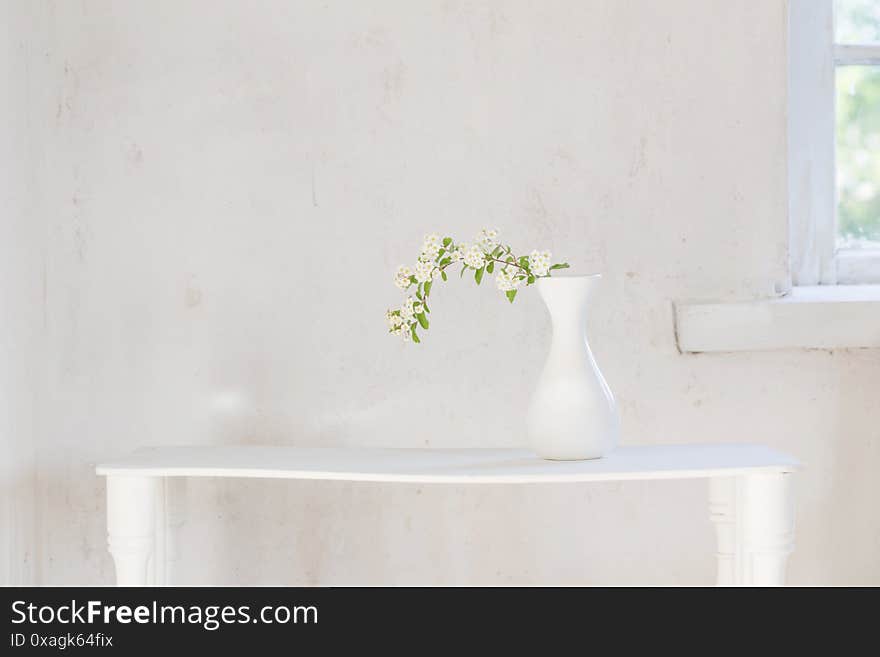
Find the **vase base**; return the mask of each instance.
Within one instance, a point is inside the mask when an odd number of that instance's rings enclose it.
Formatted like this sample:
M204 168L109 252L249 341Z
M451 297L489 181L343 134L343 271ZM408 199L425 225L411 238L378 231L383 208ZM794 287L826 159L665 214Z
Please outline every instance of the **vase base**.
M575 457L571 458L561 457L547 457L541 456L540 459L557 462L574 462L581 461L598 460L604 457L603 456L585 457Z
M597 460L606 457L613 452L616 445L616 439L611 445L603 449L590 450L585 452L571 451L561 450L555 454L543 452L533 447L532 450L540 459L550 461L564 462L568 461L571 462Z

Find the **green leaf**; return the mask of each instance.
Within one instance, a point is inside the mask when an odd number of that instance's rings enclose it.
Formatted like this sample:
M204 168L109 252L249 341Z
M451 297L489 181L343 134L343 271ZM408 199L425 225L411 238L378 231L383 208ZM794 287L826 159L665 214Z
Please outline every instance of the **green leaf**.
M479 285L481 282L485 268L486 267L483 267L475 271L475 275L474 277L477 284Z
M416 293L416 297L419 299L423 299L422 284L420 283L419 282Z
M527 256L521 256L518 261L518 264L522 267L527 270L529 269L529 261Z
M438 263L441 268L451 264L452 260L448 257L447 257L445 258L444 258Z
M530 273L527 280L527 284L531 284L535 283L535 276L531 274Z
M486 265L486 272L490 274L493 273L494 267L494 263L495 262L491 261Z
M424 298L428 298L427 297L430 293L430 292L432 285L432 281L427 281L429 282L424 283Z
M416 284L418 283L415 277L416 276L410 276L410 278L409 279L411 284Z
M438 252L437 258L438 258L442 257L445 253L446 252L445 249L441 248Z
M513 303L517 293L517 290L510 290L505 293L510 303Z
M423 300L422 304L425 309L426 313L430 313L430 310L425 300L424 302Z
M445 271L441 271L441 277L444 282L448 280L448 277Z
M445 237L442 242L443 247L448 247L452 242L452 238L450 237Z
M429 323L424 313L419 313L415 315L419 323L424 329L428 329Z
M412 325L411 330L411 334L413 342L418 343L420 343L420 340L416 332L416 330L415 325Z
M503 248L499 245L491 253L492 257L497 257L503 253Z
M570 267L571 266L567 263L558 263L560 264L555 264L553 265L549 268L550 270L565 269Z

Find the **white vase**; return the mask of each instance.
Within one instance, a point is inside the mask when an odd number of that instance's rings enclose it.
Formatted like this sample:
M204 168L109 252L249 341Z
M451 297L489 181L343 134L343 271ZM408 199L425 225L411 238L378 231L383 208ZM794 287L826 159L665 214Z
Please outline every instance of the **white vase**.
M600 458L616 447L619 435L619 417L614 399L594 359L586 337L586 322L594 292L602 277L597 274L590 276L565 276L539 279L537 287L549 311L552 322L552 343L546 363L531 401L527 424L531 446L540 457L553 460L580 460Z

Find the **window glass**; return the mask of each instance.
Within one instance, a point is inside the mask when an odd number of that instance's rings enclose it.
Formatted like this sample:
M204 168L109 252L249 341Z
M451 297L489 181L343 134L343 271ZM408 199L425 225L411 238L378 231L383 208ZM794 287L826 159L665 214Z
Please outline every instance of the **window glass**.
M836 70L836 119L837 213L839 246L845 248L880 247L880 66L839 66Z
M834 8L835 36L835 42L843 44L880 44L880 0L835 0Z

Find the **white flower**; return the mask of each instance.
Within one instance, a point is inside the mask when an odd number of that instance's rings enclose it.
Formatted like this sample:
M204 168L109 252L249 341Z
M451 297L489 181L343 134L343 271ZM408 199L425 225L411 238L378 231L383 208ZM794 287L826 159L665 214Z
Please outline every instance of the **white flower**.
M494 229L483 228L475 239L476 243L483 252L490 253L499 245L498 236L498 231Z
M545 276L549 273L551 254L549 251L541 251L533 250L529 257L529 264L531 272L537 277Z
M412 336L411 332L408 328L404 327L406 328L401 329L401 336L404 342L407 343L412 341Z
M386 320L389 328L392 332L400 327L403 321L398 313L389 309L386 313Z
M516 267L509 265L504 266L506 267L500 268L495 278L498 289L505 292L509 291L516 290L521 283L521 279L519 277L519 272Z
M485 255L478 245L466 245L462 247L464 249L464 263L475 269L481 269L485 264Z
M416 264L414 274L416 279L419 283L423 283L433 280L433 273L436 268L433 262L420 261Z
M416 322L415 316L415 306L414 308L415 300L413 296L409 296L404 302L399 310L399 314L405 324L409 325Z
M401 265L395 274L394 281L396 286L404 291L412 283L409 279L412 274L412 270L408 267L404 265Z
M459 262L463 260L465 256L465 251L466 245L458 245L452 250L450 254L451 258L454 262Z
M436 260L442 247L442 241L439 235L433 233L425 236L419 258L421 260L432 262Z

